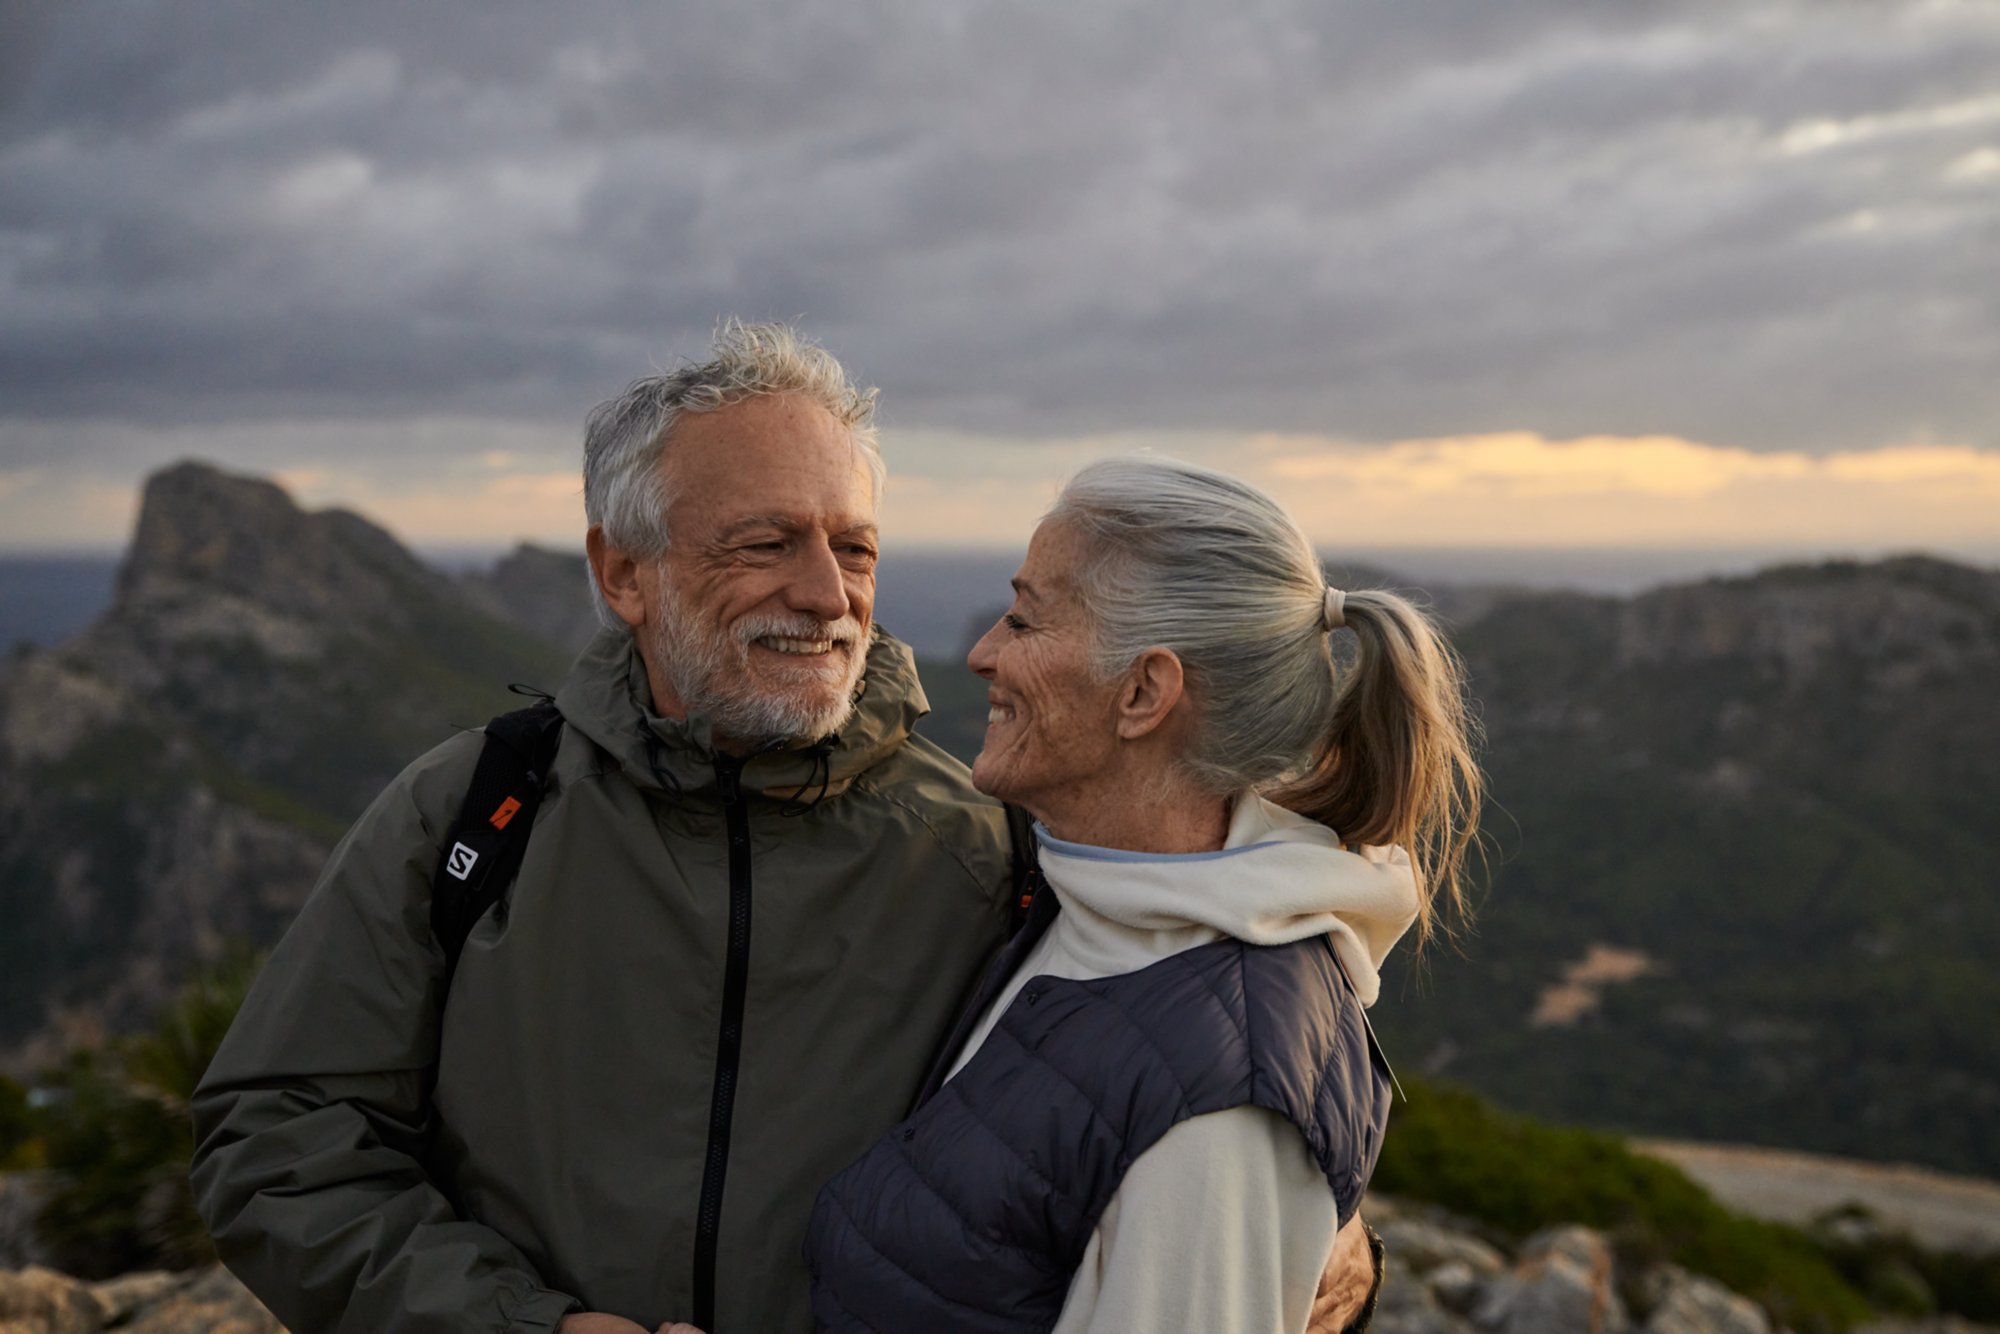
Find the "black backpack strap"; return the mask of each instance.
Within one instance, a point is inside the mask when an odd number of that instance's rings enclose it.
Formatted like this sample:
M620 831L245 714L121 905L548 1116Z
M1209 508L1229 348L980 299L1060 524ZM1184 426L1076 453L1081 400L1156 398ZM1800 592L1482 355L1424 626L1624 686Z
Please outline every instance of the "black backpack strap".
M1010 916L1011 929L1018 931L1025 922L1034 893L1034 877L1039 869L1038 846L1033 830L1034 817L1022 807L1007 802L1004 807L1011 843L1011 871L1014 896Z
M447 990L471 927L505 895L522 861L538 806L559 744L563 719L551 700L544 698L533 706L497 716L485 727L485 742L463 805L445 840L432 883L431 922L434 936L445 954Z

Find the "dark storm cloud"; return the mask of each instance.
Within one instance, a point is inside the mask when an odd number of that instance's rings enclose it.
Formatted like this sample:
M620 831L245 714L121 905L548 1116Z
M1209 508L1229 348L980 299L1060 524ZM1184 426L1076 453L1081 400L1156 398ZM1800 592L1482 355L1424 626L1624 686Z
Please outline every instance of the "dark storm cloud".
M559 420L701 338L717 314L796 317L886 389L896 423L1023 434L1166 427L1307 431L1376 439L1513 428L1569 433L1670 433L1756 448L1839 448L1932 437L2000 447L2000 3L1754 3L1465 5L1396 0L1005 6L767 4L693 8L515 3L120 3L0 6L0 413L16 418L186 422L434 413L526 415Z

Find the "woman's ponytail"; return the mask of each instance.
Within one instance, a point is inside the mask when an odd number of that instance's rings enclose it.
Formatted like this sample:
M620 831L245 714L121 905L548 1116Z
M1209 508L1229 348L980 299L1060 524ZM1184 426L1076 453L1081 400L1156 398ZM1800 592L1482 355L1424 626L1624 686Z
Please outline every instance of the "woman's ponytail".
M1400 595L1384 590L1349 590L1338 610L1359 647L1334 700L1313 759L1304 773L1270 795L1272 800L1334 828L1348 845L1397 845L1410 852L1421 890L1417 934L1420 945L1440 923L1446 931L1469 918L1465 861L1475 842L1484 784L1475 757L1477 725L1468 708L1463 665L1424 612Z
M1463 864L1474 841L1482 792L1461 665L1425 614L1391 591L1330 591L1309 539L1272 499L1253 486L1209 469L1166 459L1131 457L1095 461L1069 482L1046 518L1082 536L1089 552L1072 576L1093 623L1099 679L1112 680L1150 646L1166 646L1181 658L1201 722L1181 763L1201 789L1231 796L1250 789L1332 827L1348 845L1399 845L1410 853L1420 888L1417 939L1467 914ZM1339 665L1328 627L1350 626L1360 649L1352 668Z

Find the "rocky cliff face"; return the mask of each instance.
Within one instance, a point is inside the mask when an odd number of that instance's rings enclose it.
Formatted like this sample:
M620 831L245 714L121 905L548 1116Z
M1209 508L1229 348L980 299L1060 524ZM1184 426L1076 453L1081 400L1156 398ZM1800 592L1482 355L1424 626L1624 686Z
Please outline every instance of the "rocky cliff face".
M467 586L488 599L498 612L546 641L580 652L601 626L590 599L586 564L581 554L560 552L522 543L500 561L490 572L467 579Z
M1871 564L1842 563L1774 569L1754 578L1710 582L1661 590L1626 603L1617 620L1617 661L1623 667L1741 664L1794 690L1828 674L1854 679L1888 692L1911 692L1929 681L1957 679L1972 670L2000 668L2000 581L1990 573L1913 555Z
M451 581L400 546L389 533L346 510L303 513L277 485L263 479L230 475L197 463L183 463L151 476L145 485L139 521L118 580L118 604L128 614L143 608L165 609L186 617L201 608L203 626L212 626L229 613L249 609L311 629L360 620L378 631L416 629L426 603L454 597Z
M0 921L0 1063L22 1074L67 1042L138 1022L170 994L190 960L214 958L232 936L269 944L296 911L337 833L414 753L509 706L507 680L556 681L568 656L505 618L487 596L426 567L384 531L348 512L304 513L272 484L187 463L151 478L112 608L84 632L55 649L16 654L0 670Z

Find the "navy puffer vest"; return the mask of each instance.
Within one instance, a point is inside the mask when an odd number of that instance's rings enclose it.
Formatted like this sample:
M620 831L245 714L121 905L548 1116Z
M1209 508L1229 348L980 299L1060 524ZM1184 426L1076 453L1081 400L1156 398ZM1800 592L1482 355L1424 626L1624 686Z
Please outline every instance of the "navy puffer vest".
M820 1192L806 1242L816 1323L826 1330L1026 1332L1052 1328L1096 1224L1132 1162L1176 1124L1190 1117L1247 1105L1268 1108L1297 1125L1333 1190L1342 1224L1356 1210L1377 1156L1389 1108L1389 1079L1328 941L1322 936L1280 947L1256 947L1228 938L1175 955L1137 972L1082 982L1038 976L1027 983L964 1069Z

